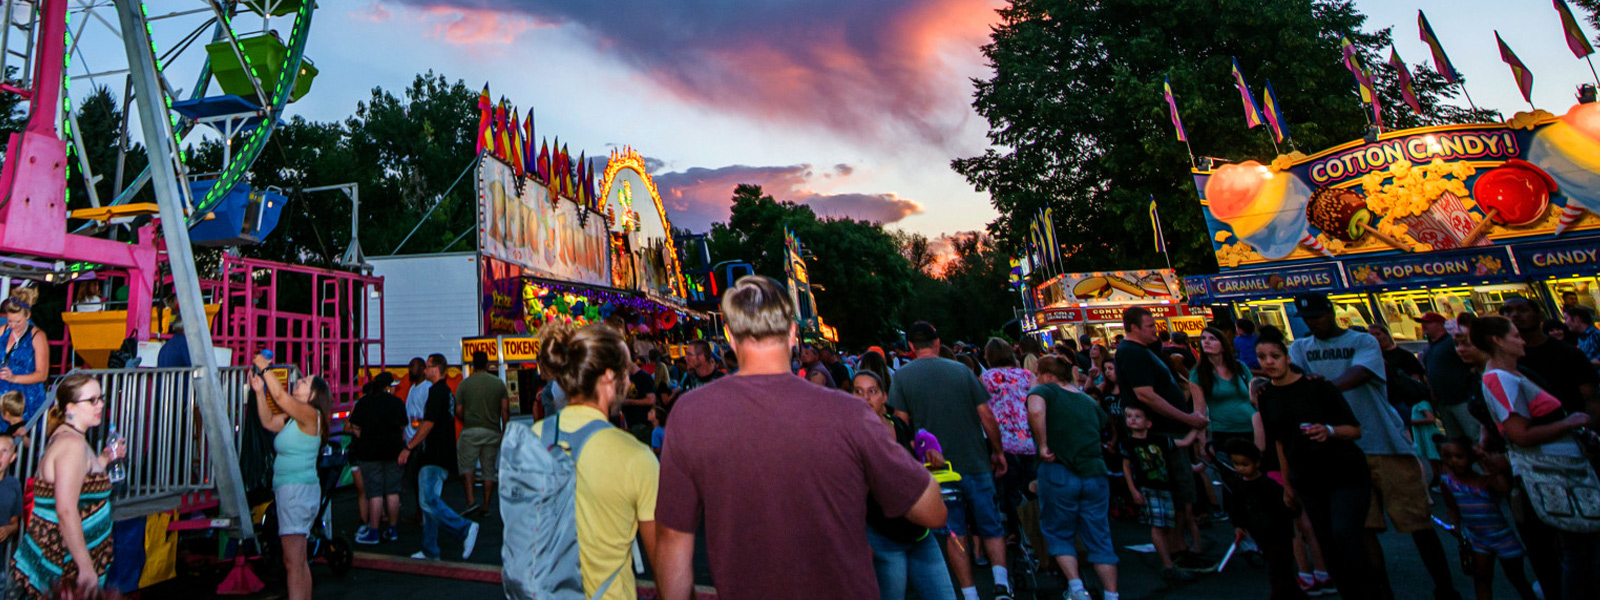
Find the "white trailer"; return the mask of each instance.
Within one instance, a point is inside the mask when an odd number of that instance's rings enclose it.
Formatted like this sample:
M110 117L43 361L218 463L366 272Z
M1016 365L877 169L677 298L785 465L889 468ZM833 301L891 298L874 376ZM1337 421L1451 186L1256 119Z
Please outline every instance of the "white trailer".
M452 359L460 354L461 339L480 335L481 323L479 276L481 266L476 252L370 257L366 260L372 266L372 274L384 278L382 297L368 296L366 315L382 315L382 323L368 322L369 331L381 327L386 348L384 355L391 366L404 366L414 357L425 357L433 353L440 353ZM376 310L381 302L383 311Z

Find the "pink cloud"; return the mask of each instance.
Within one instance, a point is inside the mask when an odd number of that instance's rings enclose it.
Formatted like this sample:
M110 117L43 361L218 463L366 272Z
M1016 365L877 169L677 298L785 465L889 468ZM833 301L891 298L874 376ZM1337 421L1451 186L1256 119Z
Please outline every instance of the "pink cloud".
M680 172L658 174L653 177L662 194L663 202L676 226L704 232L712 223L726 221L734 188L740 184L755 184L778 200L809 205L819 216L848 218L889 223L923 211L922 204L891 193L830 193L815 191L814 184L824 181L833 186L848 177L855 171L846 164L816 170L810 165L775 166L758 167L735 165L713 169L693 168Z
M921 143L948 145L961 124L973 114L968 105L971 89L964 75L983 62L979 50L996 18L996 0L742 0L735 8L721 3L612 0L605 2L573 2L569 0L401 0L424 9L524 16L537 22L575 26L592 37L598 50L631 66L673 95L688 102L775 121L820 125L865 139L904 139L908 134ZM496 18L489 24L503 27Z

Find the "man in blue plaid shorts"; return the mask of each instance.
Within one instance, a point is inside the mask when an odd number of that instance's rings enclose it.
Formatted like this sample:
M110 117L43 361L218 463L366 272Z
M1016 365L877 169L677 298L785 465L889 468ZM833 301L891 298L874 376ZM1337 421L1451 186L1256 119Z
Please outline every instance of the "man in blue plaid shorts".
M1127 406L1123 415L1131 435L1123 444L1124 467L1123 472L1134 502L1141 506L1140 522L1150 526L1152 542L1163 564L1162 579L1170 583L1187 583L1197 579L1194 575L1176 568L1171 556L1170 547L1184 547L1176 528L1176 507L1173 496L1173 482L1168 470L1168 457L1178 449L1192 445L1197 436L1194 430L1182 439L1150 434L1151 423L1144 409L1138 406Z

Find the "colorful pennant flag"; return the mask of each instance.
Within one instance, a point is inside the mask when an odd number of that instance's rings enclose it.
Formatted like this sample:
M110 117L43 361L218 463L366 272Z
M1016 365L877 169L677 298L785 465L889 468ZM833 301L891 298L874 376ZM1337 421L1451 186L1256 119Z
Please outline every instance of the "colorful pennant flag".
M550 157L548 140L542 140L541 147L537 160L537 168L539 175L539 179L548 187L550 180Z
M1361 64L1359 56L1353 43L1346 37L1341 37L1341 48L1344 64L1354 77L1357 83L1362 102L1369 104L1374 103L1375 90L1372 86L1371 72Z
M1364 80L1367 84L1363 91L1363 95L1367 98L1368 104L1372 112L1375 125L1381 130L1385 127L1382 116L1382 105L1381 100L1371 83L1375 78L1371 69L1367 67L1363 67L1363 75L1357 80Z
M1170 115L1172 123L1176 130L1178 141L1188 142L1186 133L1180 117L1173 92L1170 84L1170 80L1164 78L1164 96L1169 106Z
M1560 14L1567 44L1577 59L1586 57L1594 52L1593 48L1564 0L1553 0L1554 7Z
M525 144L523 157L521 157L524 165L524 171L530 176L537 176L537 153L534 145L537 139L535 135L534 116L534 111L531 107L523 124L525 129Z
M508 132L510 136L509 151L507 158L516 177L521 178L524 172L521 158L523 154L522 129L517 111L513 107L509 111L509 128Z
M1154 238L1154 242L1158 252L1165 252L1165 242L1159 220L1158 209L1157 204L1152 194L1149 205L1149 212Z
M1240 92L1248 128L1253 128L1262 124L1263 120L1261 112L1255 102L1240 68L1236 58L1234 58L1232 72L1237 87Z
M477 154L481 156L486 150L492 151L494 145L492 132L493 110L493 105L488 84L486 83L479 97L478 106L480 113L479 128L477 140Z
M1043 219L1043 223L1044 237L1047 244L1046 251L1047 255L1052 263L1059 263L1061 259L1059 244L1055 235L1055 228L1053 222L1053 208L1047 207L1042 211Z
M1423 12L1418 10L1418 22L1420 39L1429 46L1436 71L1449 83L1458 83L1460 78L1433 31Z
M1010 265L1009 278L1010 286L1014 288L1021 287L1024 282L1022 268L1022 261L1016 257L1012 257L1008 260Z
M1415 93L1412 76L1407 65L1399 56L1396 49L1391 46L1391 56L1388 63L1396 70L1401 91L1404 100L1416 115L1423 115L1422 109Z
M1503 40L1496 30L1495 34L1502 60L1507 63L1511 70L1520 92L1526 101L1531 104L1531 94L1533 83L1533 75Z
M510 152L510 140L507 129L508 125L507 110L508 102L503 96L496 108L495 123L496 128L495 141L495 155L503 160L506 159Z
M1276 143L1282 143L1287 136L1287 129L1286 122L1281 112L1281 108L1270 80L1266 80L1263 102L1263 111L1270 130ZM1152 210L1154 205L1152 199Z

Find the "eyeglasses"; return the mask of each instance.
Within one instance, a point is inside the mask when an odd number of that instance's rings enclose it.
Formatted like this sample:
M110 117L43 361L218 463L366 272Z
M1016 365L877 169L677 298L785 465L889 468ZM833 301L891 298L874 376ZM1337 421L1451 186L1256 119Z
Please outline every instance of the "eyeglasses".
M77 400L70 402L74 404L81 403L90 403L103 404L105 400L103 395L96 395L87 399Z

